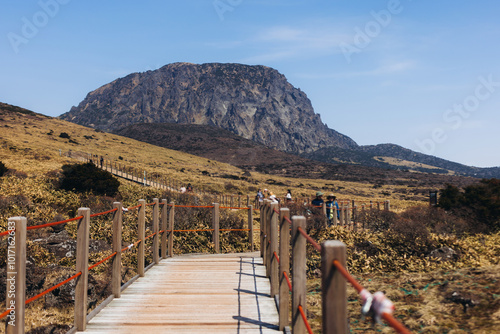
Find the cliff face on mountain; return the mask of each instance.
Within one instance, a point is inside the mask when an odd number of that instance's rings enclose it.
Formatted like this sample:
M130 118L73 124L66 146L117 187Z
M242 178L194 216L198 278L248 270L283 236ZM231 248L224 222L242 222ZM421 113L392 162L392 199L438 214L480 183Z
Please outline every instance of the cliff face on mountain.
M103 86L89 93L82 102L60 118L79 124L107 131L114 131L129 125L144 123L175 123L209 125L219 127L272 148L293 153L311 152L320 148L335 146L347 149L357 148L357 144L348 137L328 128L314 112L310 101L304 92L292 86L282 74L270 67L213 63L199 65L186 63L173 63L165 66L157 70L131 74Z

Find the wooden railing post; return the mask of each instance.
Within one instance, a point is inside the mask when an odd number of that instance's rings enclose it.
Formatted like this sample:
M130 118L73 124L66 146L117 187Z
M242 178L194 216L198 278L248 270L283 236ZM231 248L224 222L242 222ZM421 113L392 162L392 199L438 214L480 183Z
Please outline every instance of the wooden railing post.
M114 296L114 298L121 298L121 263L122 229L122 203L118 202L113 203L113 208L117 209L113 215L112 249L116 254L112 261L112 293Z
M265 200L265 209L266 231L265 229L266 237L265 245L266 253L266 261L265 263L266 267L266 277L270 278L271 276L271 262L272 256L270 240L271 236L271 201L269 200Z
M163 259L167 258L167 237L168 221L167 216L168 218L168 208L167 201L166 199L162 199L161 220L161 229L164 231L161 237L161 256Z
M252 205L248 205L248 223L249 235L250 251L253 252L254 250L254 240L253 236L254 232L253 215L253 207Z
M212 242L213 240L214 248L216 253L220 253L219 233L220 221L220 212L219 207L220 207L219 203L213 203L214 208L213 209L212 225L213 231Z
M279 330L283 331L286 326L289 326L289 313L290 293L285 274L289 276L290 235L290 225L287 219L290 217L290 212L288 208L282 208L280 211L280 231L279 254L280 259L279 268Z
M169 229L168 248L168 253L169 257L173 257L173 246L174 226L175 208L175 204L172 200L171 205L171 207L169 213L169 222L168 220L169 225Z
M80 208L78 211L78 216L84 216L78 221L77 232L76 265L76 273L81 272L81 275L76 279L75 294L74 320L77 331L85 331L86 327L87 306L88 276L89 239L90 215L90 208Z
M10 312L7 317L6 322L6 334L24 334L25 320L25 306L26 284L26 237L27 219L24 217L13 217L8 219L8 229L9 233L7 241L7 259L6 307Z
M140 240L138 247L137 258L138 268L137 270L140 277L144 277L145 273L145 213L146 205L145 207L146 201L142 199L138 201L140 206L138 210L138 240Z
M322 333L327 334L348 334L348 327L346 280L333 264L333 260L337 260L342 266L346 267L346 245L339 241L328 240L323 243L321 249L322 286L322 312L323 316L322 327Z
M279 264L277 258L279 250L278 247L278 219L279 215L278 206L278 202L272 202L270 206L270 239L271 243L270 246L270 266L271 266L270 270L271 292L271 297L273 297L279 293Z
M292 332L295 334L302 334L306 333L306 328L298 308L300 305L307 315L306 308L306 240L300 233L297 228L301 227L305 232L306 226L306 219L302 216L294 216L292 219L292 234L291 238L292 248L292 275L293 273L292 282L293 282L292 289Z
M153 202L154 200L153 213L153 234L154 232L153 241L153 262L158 265L160 261L159 256L159 203L159 199L154 197Z
M264 207L265 206L261 205L259 206L260 212L260 250L261 256L263 259L263 263L266 264L266 249L265 245L266 237L265 212Z

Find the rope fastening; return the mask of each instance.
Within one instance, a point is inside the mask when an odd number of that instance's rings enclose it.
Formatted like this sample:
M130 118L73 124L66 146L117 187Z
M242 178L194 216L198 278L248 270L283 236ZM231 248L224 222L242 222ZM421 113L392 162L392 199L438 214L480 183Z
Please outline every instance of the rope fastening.
M366 316L366 315L371 316L374 322L380 323L383 314L386 313L392 315L394 310L394 304L385 296L383 292L379 291L372 295L368 290L364 289L359 293L363 301L362 314Z

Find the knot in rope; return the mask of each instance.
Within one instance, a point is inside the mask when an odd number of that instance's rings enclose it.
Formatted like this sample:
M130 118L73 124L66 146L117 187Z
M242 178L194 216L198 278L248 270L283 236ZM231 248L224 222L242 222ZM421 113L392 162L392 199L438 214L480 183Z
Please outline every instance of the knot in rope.
M394 304L385 296L383 292L377 292L372 295L367 289L363 289L360 293L363 303L362 310L362 314L366 316L366 315L371 316L374 322L380 323L383 313L392 314L394 310Z

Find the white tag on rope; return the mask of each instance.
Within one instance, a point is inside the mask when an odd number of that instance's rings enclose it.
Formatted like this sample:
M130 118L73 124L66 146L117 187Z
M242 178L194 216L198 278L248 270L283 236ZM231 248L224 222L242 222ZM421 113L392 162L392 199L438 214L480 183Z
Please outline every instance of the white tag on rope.
M385 293L378 291L380 292L376 292L373 296L373 301L372 305L373 305L374 316L376 321L380 322L381 319L384 312L385 313L392 314L394 310L394 304L383 294Z

